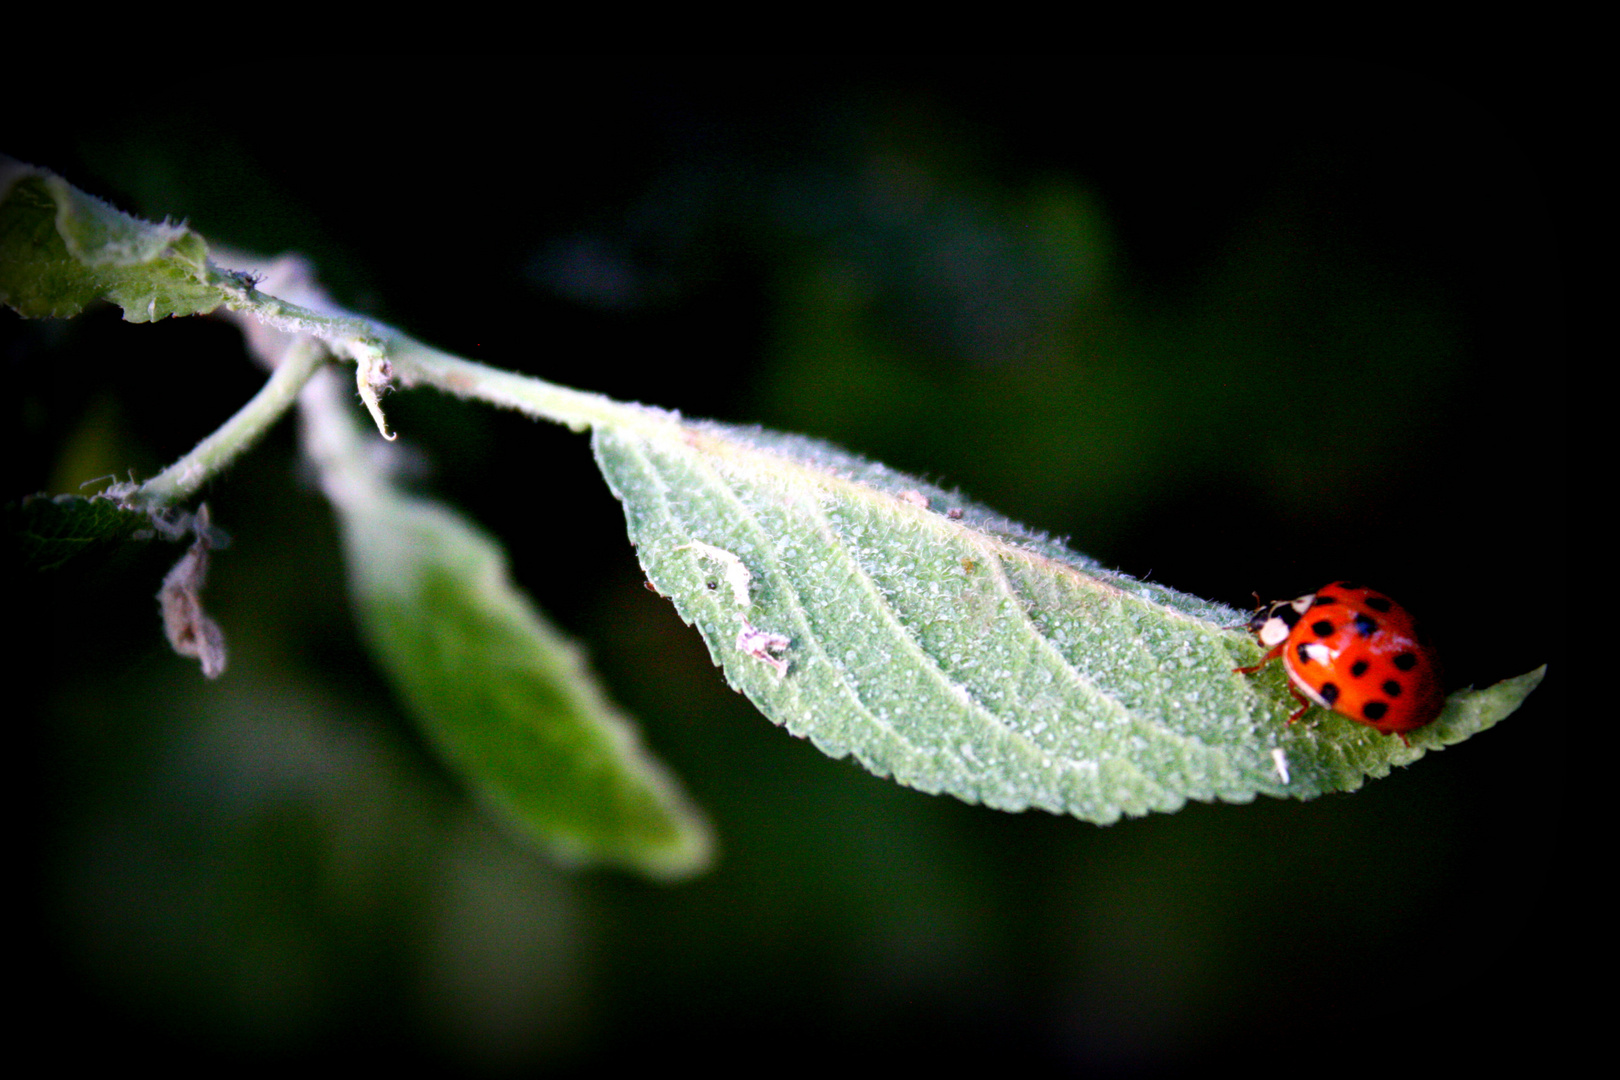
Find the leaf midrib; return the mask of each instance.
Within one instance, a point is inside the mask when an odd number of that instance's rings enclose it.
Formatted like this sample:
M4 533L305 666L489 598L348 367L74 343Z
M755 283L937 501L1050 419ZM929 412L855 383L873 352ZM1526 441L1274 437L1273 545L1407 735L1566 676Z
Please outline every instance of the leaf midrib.
M1070 662L1032 622L999 562L1004 552L1065 570L1072 580L1099 588L1115 600L1136 601L1137 607L1151 604L1117 586L1093 579L1062 563L990 538L968 526L941 524L939 514L906 504L892 495L836 476L782 455L751 447L736 453L717 453L715 448L737 445L706 435L701 446L683 438L713 490L718 491L746 523L765 559L772 584L784 597L791 597L791 616L815 655L833 670L865 717L906 747L924 749L873 711L850 674L832 662L818 635L810 633L806 608L770 543L768 531L736 493L731 481L714 466L712 459L735 461L739 469L774 477L783 463L835 496L853 494L885 514L903 514L907 511L953 542L967 537L969 545L994 558L997 592L1006 604L1016 609L1026 636L1034 636L1056 670L1068 676L1068 690L1115 714L1143 739L1159 738L1202 760L1221 752L1199 738L1177 731L1158 718L1130 709ZM1008 723L965 686L952 679L899 616L865 566L841 540L818 502L812 511L823 545L834 549L843 565L853 572L895 636L903 640L909 656L947 696L966 703L973 719L1019 750L1031 762L1060 763L1060 769L1099 778L1104 764L1129 770L1139 781L1137 795L1150 803L1154 793L1176 802L1183 798L1152 778L1125 753L1078 758L1058 748L1042 745ZM963 762L961 753L944 746L926 752L931 756L944 750ZM1179 612L1173 612L1207 630L1209 623ZM1231 763L1219 769L1230 783ZM964 764L977 769L985 763L966 759ZM817 501L798 499L801 507ZM1152 605L1157 610L1174 611L1161 605ZM1145 652L1145 638L1137 637Z

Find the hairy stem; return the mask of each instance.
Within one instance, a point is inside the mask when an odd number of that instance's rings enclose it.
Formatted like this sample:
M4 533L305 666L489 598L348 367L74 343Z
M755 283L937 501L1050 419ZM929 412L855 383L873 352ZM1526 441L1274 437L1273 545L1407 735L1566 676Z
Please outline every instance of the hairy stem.
M452 394L516 410L580 430L603 424L636 429L665 424L675 417L665 411L621 402L471 361L431 348L391 328L353 315L333 305L301 260L286 258L272 262L267 284L292 294L295 303L252 289L231 305L231 316L244 326L251 348L272 371L269 381L247 404L191 452L133 491L119 492L130 505L156 507L181 503L265 434L324 361L331 357L356 360L359 393L384 437L392 439L382 413L380 395L392 378L407 386L429 385Z
M560 423L578 431L600 425L639 427L663 424L674 418L668 411L617 401L602 395L568 388L533 377L495 368L434 349L396 331L386 335L387 353L397 375L405 385L430 385L454 395L524 412L528 415Z
M253 445L295 400L301 387L329 355L325 345L314 338L301 338L288 350L261 390L224 424L203 440L190 452L128 495L128 502L144 506L173 505L190 497L211 477L221 471L242 452Z

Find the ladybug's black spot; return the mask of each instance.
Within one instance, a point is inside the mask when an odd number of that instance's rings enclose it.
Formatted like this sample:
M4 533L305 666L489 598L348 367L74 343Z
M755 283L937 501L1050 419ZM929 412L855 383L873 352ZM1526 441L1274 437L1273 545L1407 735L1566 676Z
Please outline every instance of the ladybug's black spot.
M1330 707L1336 702L1340 695L1340 690L1337 685L1331 682L1326 682L1319 689L1320 696Z
M1399 697L1402 692L1402 685L1395 680L1391 679L1383 682L1382 687L1385 694L1392 698Z
M1410 652L1402 652L1395 657L1393 661L1396 668L1404 672L1412 671L1417 665L1418 661L1417 656Z
M1352 676L1358 678L1364 675L1370 667L1369 663L1365 660L1357 660L1351 667L1350 672Z
M1388 708L1387 703L1376 701L1365 703L1362 710L1363 715L1366 719L1375 721L1380 720L1387 714Z
M1374 596L1366 598L1365 602L1367 606L1381 613L1386 613L1390 611L1393 606L1392 602L1387 598L1379 596Z
M1332 605L1336 605L1341 602L1335 597L1318 594L1313 601L1311 607L1318 607Z
M1302 642L1296 647L1296 651L1299 661L1302 665L1311 663L1311 658L1309 654L1307 644Z
M1336 588L1349 591L1355 591L1361 588L1359 584L1349 581L1338 581L1334 587Z
M1311 630L1319 637L1329 637L1334 631L1334 626L1332 622L1327 620L1319 620L1311 625Z
M1363 613L1357 613L1353 620L1353 624L1358 634L1363 637L1370 637L1378 630L1378 621Z

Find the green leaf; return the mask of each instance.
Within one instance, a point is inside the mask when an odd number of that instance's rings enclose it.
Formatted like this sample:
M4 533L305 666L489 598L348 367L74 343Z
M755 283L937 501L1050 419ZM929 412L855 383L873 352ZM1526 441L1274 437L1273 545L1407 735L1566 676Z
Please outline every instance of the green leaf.
M1510 713L1539 680L1540 671L1484 692L1455 694L1437 722L1413 734L1411 745L1320 709L1296 725L1280 664L1251 679L1232 670L1260 658L1244 613L1113 572L961 497L810 440L628 411L595 420L596 458L624 509L647 578L700 631L730 684L750 698L768 718L835 757L852 755L869 770L913 787L1007 810L1038 808L1108 824L1124 814L1177 810L1188 799L1246 802L1258 793L1304 798L1347 789L1483 729Z
M32 571L53 570L83 558L117 553L129 542L149 539L155 534L154 519L145 511L124 508L112 499L62 495L55 498L37 494L6 506L6 530L24 568Z
M712 842L707 826L664 767L643 749L629 721L605 698L579 650L548 624L511 582L499 545L442 505L406 496L352 468L327 488L340 512L350 577L366 636L402 698L447 759L526 836L565 861L613 863L671 880L700 872L710 861Z
M73 187L59 176L0 155L0 301L27 317L68 317L78 313L93 300L105 299L121 307L128 322L146 322L170 316L209 313L234 294L231 281L208 264L206 242L182 223L147 223Z

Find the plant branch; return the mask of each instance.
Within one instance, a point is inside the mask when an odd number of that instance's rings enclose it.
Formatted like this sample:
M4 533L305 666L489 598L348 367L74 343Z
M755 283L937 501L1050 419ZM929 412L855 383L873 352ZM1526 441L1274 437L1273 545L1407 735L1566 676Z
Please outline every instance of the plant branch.
M229 312L244 328L252 351L273 371L268 382L241 410L188 454L139 487L116 486L108 492L133 506L156 507L183 502L265 433L325 360L332 357L355 361L358 393L385 439L394 439L381 410L381 395L395 379L404 386L429 385L446 392L566 425L577 431L602 425L646 432L678 420L676 414L561 386L459 357L428 346L392 328L340 309L320 288L307 264L294 256L270 261L264 291L242 284L237 271L218 272L236 287ZM231 261L258 261L235 252ZM272 288L291 299L269 293Z
M432 348L389 326L355 315L336 304L315 279L313 267L299 256L287 255L267 260L216 245L213 253L227 265L262 267L258 288L238 293L229 307L248 335L251 349L272 367L286 344L285 334L311 335L324 341L335 357L357 362L357 385L362 399L384 437L391 435L381 413L380 396L392 379L405 386L428 385L457 396L517 410L531 416L566 425L577 431L606 424L644 429L648 424L661 426L679 417L667 411L618 401L596 394L562 387L537 378L495 368Z
M499 369L437 350L396 331L385 330L386 351L397 375L406 386L426 384L460 397L474 399L566 425L577 432L601 425L644 429L650 425L661 426L679 417L666 410L618 401L599 394L571 389L534 377Z
M211 477L221 471L242 452L252 446L296 399L298 392L311 375L329 356L326 346L316 338L304 337L288 349L264 386L234 415L187 454L125 497L129 504L150 507L176 504L189 498Z

